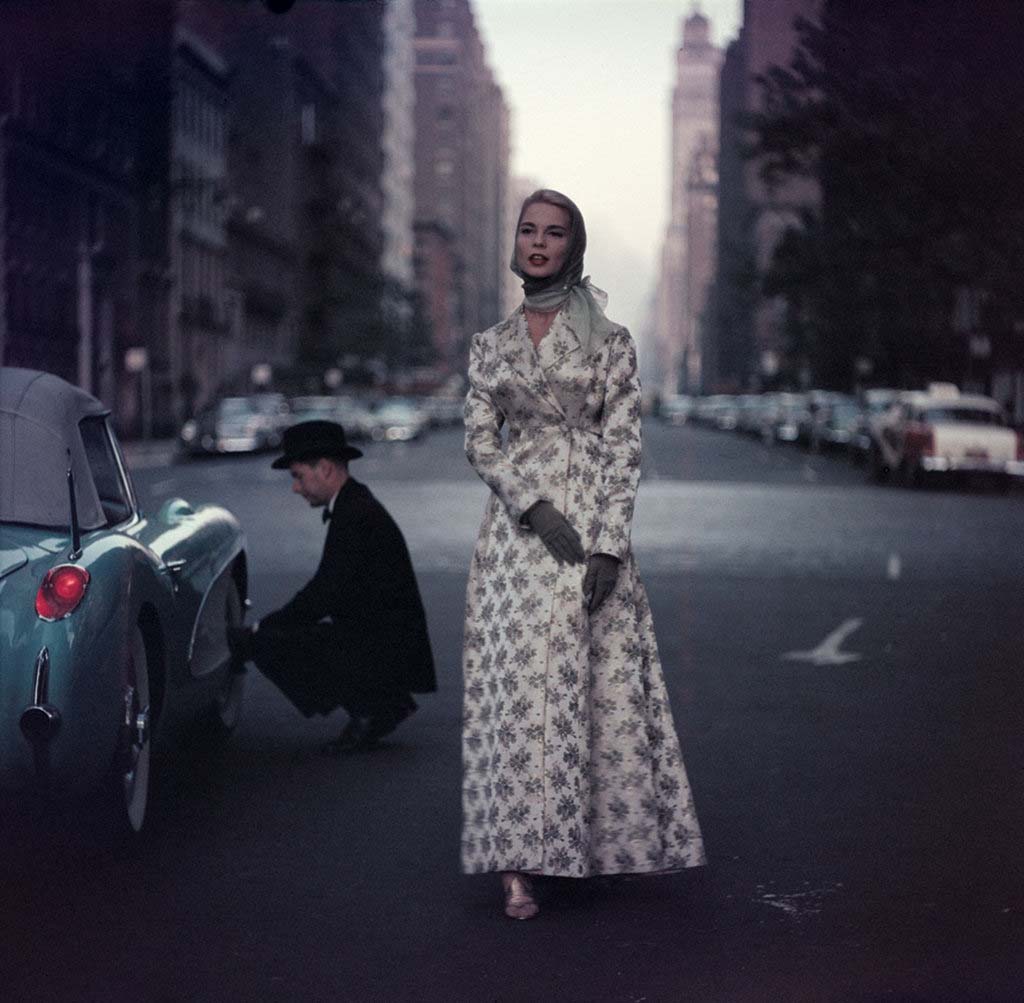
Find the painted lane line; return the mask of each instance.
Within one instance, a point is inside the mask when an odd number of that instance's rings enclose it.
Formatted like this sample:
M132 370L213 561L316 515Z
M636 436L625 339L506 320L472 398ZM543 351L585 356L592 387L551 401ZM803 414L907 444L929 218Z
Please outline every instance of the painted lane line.
M838 665L860 660L862 656L856 653L840 651L840 648L846 637L858 629L864 621L860 618L852 618L845 621L815 648L809 651L794 651L783 654L780 659L808 662L817 666L830 665Z
M889 555L886 574L888 579L892 581L896 581L900 578L902 568L900 555L893 553Z

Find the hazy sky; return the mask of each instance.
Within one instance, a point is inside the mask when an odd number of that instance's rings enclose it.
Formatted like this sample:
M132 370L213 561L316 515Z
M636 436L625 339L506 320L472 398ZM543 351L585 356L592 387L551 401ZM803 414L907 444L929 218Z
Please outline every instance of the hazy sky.
M586 270L610 296L608 315L638 333L648 298L656 280L656 266L668 213L670 114L676 50L681 40L682 20L693 11L693 0L471 0L488 56L512 112L512 172L565 192L579 204L589 228ZM713 40L723 47L738 31L743 0L702 0L697 6L711 20Z

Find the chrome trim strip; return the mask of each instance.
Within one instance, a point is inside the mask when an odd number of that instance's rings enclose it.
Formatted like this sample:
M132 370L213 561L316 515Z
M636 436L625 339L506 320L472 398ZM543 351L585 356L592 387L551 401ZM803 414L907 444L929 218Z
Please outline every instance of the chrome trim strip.
M193 657L197 631L209 597L213 589L236 559L244 550L244 544L240 542L238 546L225 561L216 573L212 576L199 604L194 622L191 630L186 659L189 674L196 678L193 668ZM204 678L211 673L203 673Z
M33 703L22 711L19 720L19 725L23 734L35 748L35 766L38 775L45 777L48 767L48 760L44 745L57 731L61 723L61 716L58 710L47 703L50 662L48 648L43 646L36 658L33 688Z
M108 438L111 442L113 451L120 475L129 503L131 514L127 522L138 519L140 515L137 496L134 489L134 485L124 459L120 443L110 424L109 415L105 422L107 429Z
M33 704L40 705L45 704L48 696L48 688L50 664L50 658L48 649L45 645L36 656L33 691Z

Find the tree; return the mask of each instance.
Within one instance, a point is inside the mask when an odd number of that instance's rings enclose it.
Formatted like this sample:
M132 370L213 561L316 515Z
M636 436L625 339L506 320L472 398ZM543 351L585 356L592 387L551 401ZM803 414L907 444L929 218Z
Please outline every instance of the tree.
M1019 187L1024 171L1024 129L1018 111L1024 96L1020 56L1013 50L1024 26L1024 5L996 0L980 5L949 4L940 0L826 0L820 23L799 22L799 46L789 66L773 69L762 77L763 111L751 117L752 155L759 157L762 177L770 187L785 178L812 177L819 185L822 202L785 233L762 280L765 294L784 296L790 313L788 352L806 358L819 385L849 386L858 355L873 360L876 380L895 384L961 376L965 348L951 321L956 288L966 285L986 289L991 335L1006 339L1014 317L1024 316L1019 279L1024 261L1024 222Z

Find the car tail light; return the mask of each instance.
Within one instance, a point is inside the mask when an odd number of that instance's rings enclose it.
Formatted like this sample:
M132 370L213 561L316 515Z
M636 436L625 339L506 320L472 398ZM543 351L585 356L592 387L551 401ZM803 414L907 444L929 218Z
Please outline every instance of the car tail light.
M63 564L50 569L44 577L36 596L35 607L38 616L43 620L54 621L67 616L78 606L85 594L90 580L89 572L77 565Z
M905 434L905 451L919 456L923 455L932 456L935 450L933 429L927 424L916 422L908 423Z

